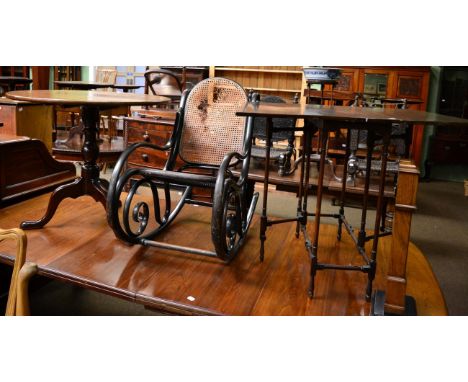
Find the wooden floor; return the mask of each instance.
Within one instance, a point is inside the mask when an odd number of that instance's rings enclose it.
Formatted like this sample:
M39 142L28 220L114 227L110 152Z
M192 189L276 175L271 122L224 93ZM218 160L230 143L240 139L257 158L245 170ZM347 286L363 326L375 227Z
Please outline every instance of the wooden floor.
M74 200L68 198L60 206L55 216L44 229L28 231L28 249L27 260L38 264L40 274L106 293L157 309L181 314L268 315L369 315L370 305L364 300L366 275L360 273L328 270L319 272L316 281L316 293L313 301L307 297L309 262L302 238L296 239L294 235L295 225L290 223L274 226L267 231L265 261L261 264L258 259L259 241L259 219L255 217L245 246L236 259L228 265L206 257L137 246L128 246L116 240L107 224L103 207L88 196ZM424 256L415 246L411 244L408 260L408 293L416 299L418 315L443 315L447 313L443 297L433 273ZM187 206L170 229L160 236L158 240L211 250L210 229L210 210L204 207ZM346 234L341 244L336 242L336 226L326 225L321 227L319 255L320 261L332 261L344 264L351 262L359 263L360 259ZM46 195L0 210L0 228L17 227L22 220L42 217L50 195ZM375 287L384 289L383 278L388 257L391 237L381 239ZM15 252L9 242L3 242L0 248L0 261L11 264Z

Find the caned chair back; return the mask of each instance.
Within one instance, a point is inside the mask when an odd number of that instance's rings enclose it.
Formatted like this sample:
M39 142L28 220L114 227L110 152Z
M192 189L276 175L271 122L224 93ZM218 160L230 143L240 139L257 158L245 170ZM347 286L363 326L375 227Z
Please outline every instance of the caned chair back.
M194 164L220 165L225 155L232 151L243 153L246 118L236 116L236 112L242 108L248 100L243 88L234 81L223 78L209 78L197 84L188 95L185 105L184 118L184 125L181 138L179 154L184 161Z
M97 68L96 70L95 81L101 83L105 83L109 84L114 85L116 81L117 71L116 69L104 68ZM98 89L98 91L112 91L115 89L107 88L101 88L103 89Z
M96 73L96 82L115 84L117 73L115 69L97 68Z

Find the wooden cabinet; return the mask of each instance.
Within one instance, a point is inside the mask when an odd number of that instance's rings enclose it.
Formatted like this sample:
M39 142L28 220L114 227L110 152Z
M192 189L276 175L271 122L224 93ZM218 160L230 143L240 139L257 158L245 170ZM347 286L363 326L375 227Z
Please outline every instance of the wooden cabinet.
M136 109L134 112L135 116L127 117L123 117L124 125L124 141L125 147L141 142L146 142L158 145L163 146L168 142L172 134L176 115L176 111L172 110L158 109ZM138 149L129 158L128 163L129 167L145 167L162 169L167 161L168 152L144 149Z
M33 104L25 102L12 100L4 98L0 98L0 121L3 125L0 129L0 134L4 134L24 136L41 140L50 151L52 147L53 108L54 106Z
M78 81L82 80L81 75L81 66L55 66L54 69L54 81ZM58 85L54 85L54 89L58 89Z
M131 117L124 117L125 142L126 146L141 142L146 142L162 146L166 144L172 135L174 120L165 119L158 120L153 118ZM163 168L167 160L169 152L144 149L137 149L130 157L128 161L129 167L136 167Z
M0 66L0 76L6 76L23 77L27 77L29 78L30 67L28 66Z
M342 72L337 84L334 89L344 99L353 99L355 94L361 94L367 97L386 98L398 98L417 101L419 103L409 104L408 108L425 111L427 107L430 75L430 67L347 67L338 67ZM423 126L413 125L412 140L410 152L410 157L415 163L419 164L422 152ZM331 85L326 85L325 90L331 90ZM304 95L307 91L305 88Z
M0 134L0 207L4 204L21 200L41 192L47 191L61 184L72 180L76 174L75 166L71 163L64 163L54 160L45 146L44 143L36 139L30 139L23 137L19 137L12 135L4 135Z

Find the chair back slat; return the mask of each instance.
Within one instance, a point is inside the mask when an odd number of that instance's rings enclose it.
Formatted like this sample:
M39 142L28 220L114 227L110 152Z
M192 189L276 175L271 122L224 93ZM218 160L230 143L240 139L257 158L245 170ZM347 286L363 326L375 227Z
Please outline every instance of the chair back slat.
M218 166L226 154L233 151L242 153L244 145L244 136L246 124L246 118L236 116L236 112L242 108L248 100L243 88L234 81L223 78L209 78L196 85L188 96L185 106L184 123L179 154L182 159L188 163L212 165Z

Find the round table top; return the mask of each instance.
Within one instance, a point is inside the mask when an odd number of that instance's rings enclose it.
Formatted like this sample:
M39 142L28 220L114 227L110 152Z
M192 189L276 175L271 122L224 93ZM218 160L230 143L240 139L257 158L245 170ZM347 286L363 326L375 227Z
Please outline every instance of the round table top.
M63 80L54 81L54 83L60 87L68 87L72 89L81 90L91 90L101 88L110 88L130 90L133 89L137 89L145 85L127 84L113 84L101 82L87 81Z
M33 80L29 78L25 77L11 76L0 76L0 81L5 82L24 83L31 83Z
M75 90L22 90L20 91L13 91L6 93L6 97L11 99L35 103L61 105L73 105L78 106L82 105L107 106L114 106L125 105L130 106L135 105L153 105L163 103L170 102L169 98L158 96L142 94L106 92Z
M67 81L63 80L65 81L54 81L54 83L60 87L67 87L84 90L90 90L100 88L109 88L113 87L113 84L100 82L84 81Z
M111 87L118 89L137 89L143 87L144 87L144 85L130 84L115 84Z

